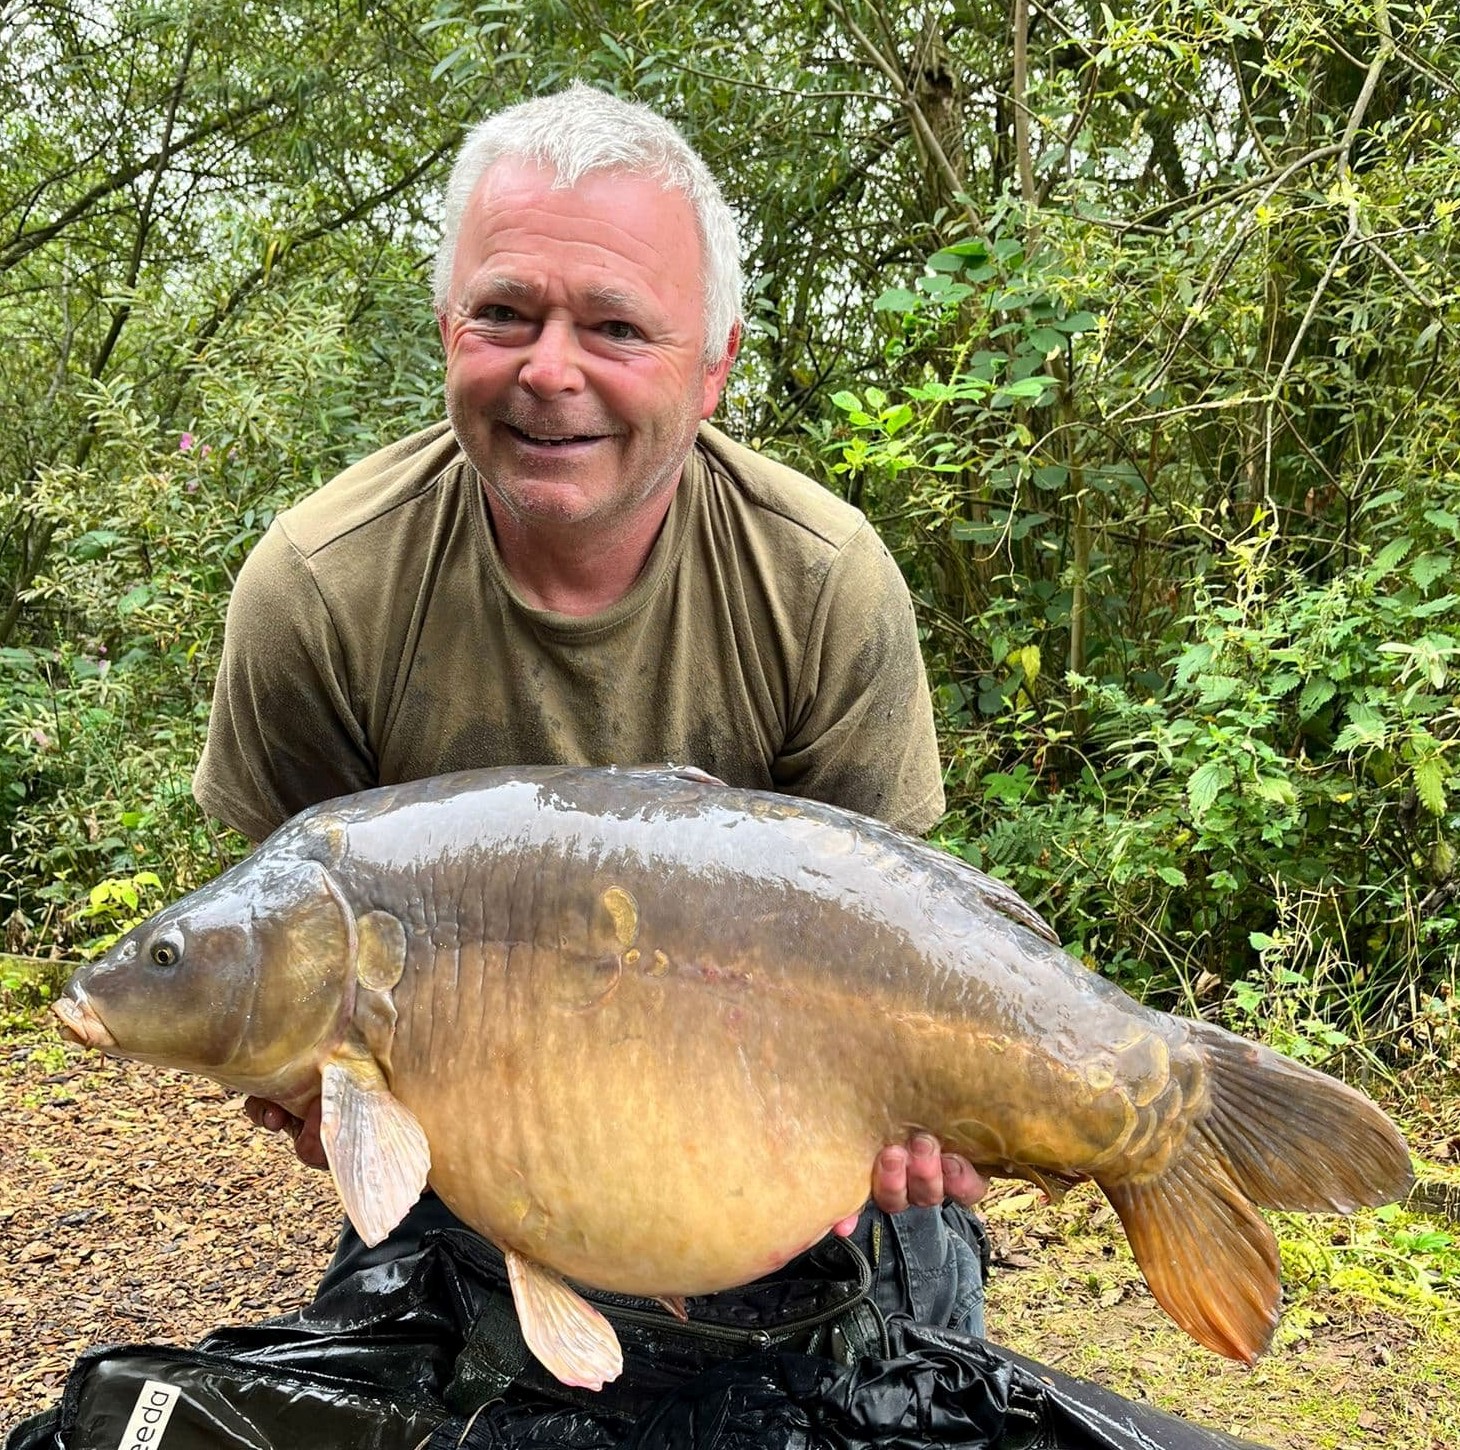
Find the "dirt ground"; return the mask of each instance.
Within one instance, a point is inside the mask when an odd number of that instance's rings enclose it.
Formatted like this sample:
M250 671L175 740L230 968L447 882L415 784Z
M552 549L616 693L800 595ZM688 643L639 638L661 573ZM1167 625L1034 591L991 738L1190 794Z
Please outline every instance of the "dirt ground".
M237 1099L197 1079L64 1049L45 1031L0 1039L0 1432L58 1398L67 1369L81 1351L106 1342L193 1342L225 1323L252 1323L304 1303L330 1253L340 1216L329 1177L298 1165L283 1139L255 1131L244 1121ZM1146 1292L1108 1208L1093 1190L1078 1190L1058 1206L1040 1206L1021 1185L998 1185L987 1211L997 1250L989 1318L990 1337L1052 1365L1277 1450L1448 1450L1460 1443L1460 1329L1405 1317L1338 1288L1309 1288L1285 1323L1273 1351L1252 1371L1221 1360L1183 1338Z

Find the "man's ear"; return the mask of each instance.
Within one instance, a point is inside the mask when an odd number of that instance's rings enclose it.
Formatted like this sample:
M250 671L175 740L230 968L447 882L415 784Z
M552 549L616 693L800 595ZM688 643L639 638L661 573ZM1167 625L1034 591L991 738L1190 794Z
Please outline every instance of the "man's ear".
M717 408L731 368L738 353L742 332L741 323L737 320L731 329L726 345L724 356L720 361L706 368L700 418L709 419Z

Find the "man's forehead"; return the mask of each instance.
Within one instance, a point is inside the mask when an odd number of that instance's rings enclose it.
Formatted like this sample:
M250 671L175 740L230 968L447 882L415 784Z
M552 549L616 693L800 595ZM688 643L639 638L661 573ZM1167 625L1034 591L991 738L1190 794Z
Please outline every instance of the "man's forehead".
M481 174L468 201L469 209L488 216L523 199L536 199L541 205L579 205L611 215L627 205L661 205L672 211L685 210L693 220L693 206L688 197L657 174L620 167L596 167L567 179L550 164L526 157L508 156L496 158ZM632 199L626 193L638 194Z

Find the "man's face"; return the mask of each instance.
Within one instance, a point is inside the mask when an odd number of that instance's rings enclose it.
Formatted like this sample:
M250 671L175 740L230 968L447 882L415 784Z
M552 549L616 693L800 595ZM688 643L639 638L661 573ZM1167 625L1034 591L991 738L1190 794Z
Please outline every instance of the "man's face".
M551 190L552 173L533 164L503 159L483 175L464 215L454 263L451 294L439 324L447 355L447 411L463 450L483 478L491 499L523 523L620 522L676 484L699 422L716 408L734 351L715 366L706 366L701 250L692 206L680 193L663 189L655 180L609 172L591 173L572 189Z

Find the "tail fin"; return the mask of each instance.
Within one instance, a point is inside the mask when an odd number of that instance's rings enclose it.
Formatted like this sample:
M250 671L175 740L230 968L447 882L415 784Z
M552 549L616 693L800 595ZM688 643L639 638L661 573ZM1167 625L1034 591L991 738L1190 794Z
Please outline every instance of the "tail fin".
M1308 1212L1345 1212L1402 1198L1413 1181L1408 1149L1390 1121L1368 1098L1339 1081L1206 1023L1192 1022L1193 1039L1206 1056L1209 1104L1168 1169L1156 1178L1100 1185L1123 1223L1137 1261L1156 1298L1186 1332L1216 1352L1250 1363L1267 1347L1277 1321L1280 1295L1278 1250L1273 1233L1255 1207Z

